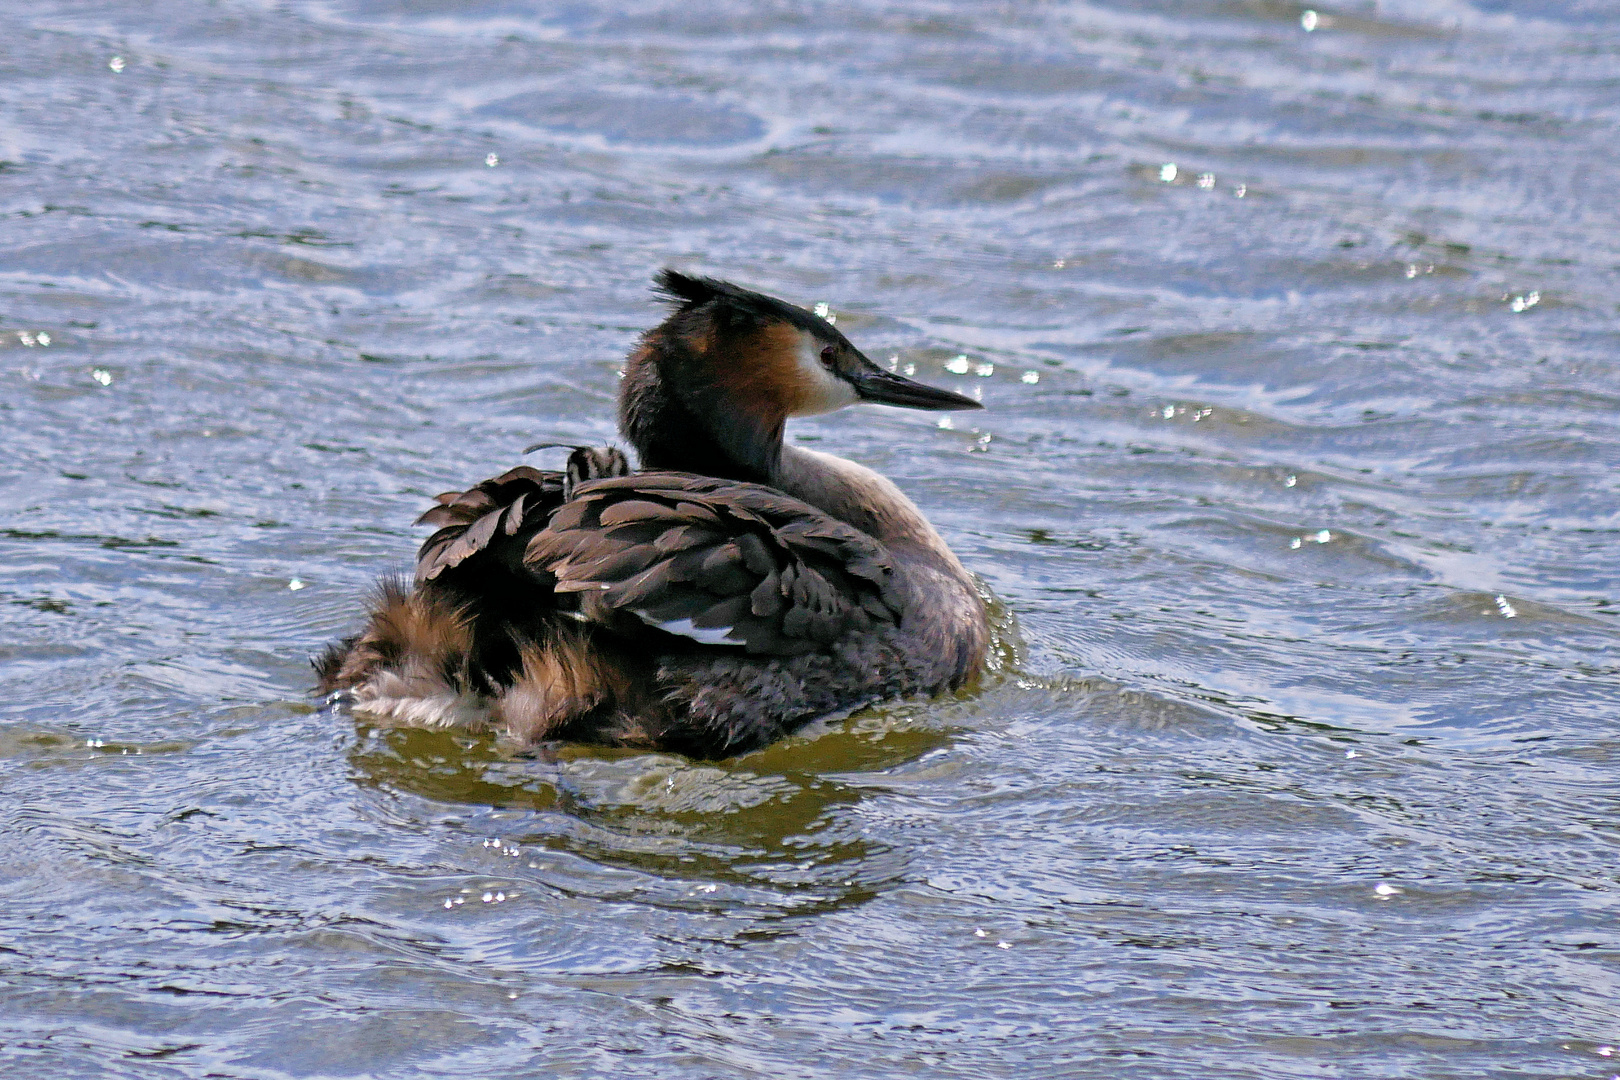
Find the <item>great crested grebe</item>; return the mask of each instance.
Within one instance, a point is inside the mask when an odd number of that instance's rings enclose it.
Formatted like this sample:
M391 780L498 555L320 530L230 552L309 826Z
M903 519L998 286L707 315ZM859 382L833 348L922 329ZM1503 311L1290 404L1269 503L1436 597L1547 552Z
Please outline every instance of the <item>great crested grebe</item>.
M872 363L829 322L798 307L724 282L664 270L656 287L676 310L643 338L629 358L619 396L620 431L640 455L639 472L614 448L577 448L563 473L520 466L463 492L443 494L418 523L441 526L420 549L413 588L387 581L378 589L364 633L327 649L315 662L322 692L349 691L357 713L384 723L497 730L524 743L556 739L671 750L714 758L757 748L816 717L884 698L957 688L982 667L989 635L985 607L967 572L915 505L889 480L854 462L783 443L784 421L867 401L927 410L977 409L979 402L889 373Z

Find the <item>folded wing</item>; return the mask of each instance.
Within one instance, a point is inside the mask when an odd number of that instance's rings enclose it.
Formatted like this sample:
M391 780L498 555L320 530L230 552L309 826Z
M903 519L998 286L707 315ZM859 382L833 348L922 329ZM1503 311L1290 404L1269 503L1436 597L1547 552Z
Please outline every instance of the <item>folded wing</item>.
M847 635L897 625L901 614L887 551L876 540L798 500L766 487L680 473L648 472L582 484L528 542L522 559L533 575L552 579L559 604L574 596L576 617L605 626L623 625L624 616L634 616L641 623L706 644L739 647L755 655L794 655L824 649ZM486 525L490 510L441 556L448 559L478 541L474 531L496 532L513 526L507 516Z
M519 466L463 492L448 492L437 497L438 504L418 518L417 523L441 526L420 547L415 577L419 587L436 580L478 555L480 560L497 559L509 569L523 573L522 552L527 536L541 529L564 501L565 473Z

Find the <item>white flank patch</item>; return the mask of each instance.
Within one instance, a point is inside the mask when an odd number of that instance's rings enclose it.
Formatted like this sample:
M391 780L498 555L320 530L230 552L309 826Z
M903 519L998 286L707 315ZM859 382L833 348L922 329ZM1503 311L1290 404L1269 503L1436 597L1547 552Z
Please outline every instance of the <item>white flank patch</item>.
M731 640L727 636L732 628L728 626L722 627L697 627L690 618L665 621L658 621L646 612L635 610L635 614L649 625L669 633L685 637L703 644L714 645L740 646L745 643Z
M461 696L445 695L426 698L375 698L357 701L352 709L356 715L395 725L441 729L477 726L487 715Z
M393 673L384 671L353 691L353 712L359 716L395 726L409 726L440 729L453 728L477 729L488 722L489 713L475 698L448 690L430 694L412 693L410 685Z

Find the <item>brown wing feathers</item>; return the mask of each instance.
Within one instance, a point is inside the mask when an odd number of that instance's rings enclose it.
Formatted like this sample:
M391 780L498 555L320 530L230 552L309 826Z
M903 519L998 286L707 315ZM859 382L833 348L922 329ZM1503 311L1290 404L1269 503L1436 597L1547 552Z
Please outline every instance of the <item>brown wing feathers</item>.
M899 606L890 589L891 570L884 549L873 539L801 502L764 487L687 474L651 472L585 484L529 542L523 561L533 570L555 576L557 593L579 595L580 614L590 621L611 622L617 613L634 614L642 621L705 643L742 645L752 654L790 655L823 649L848 633L899 623Z
M468 490L443 494L419 522L441 526L420 549L416 578L423 586L478 555L477 566L510 570L549 590L556 601L590 623L625 629L624 615L703 643L742 646L752 654L793 655L822 649L848 633L899 623L899 605L892 594L887 553L875 540L797 500L761 486L687 474L651 472L575 484L573 476L521 466ZM543 619L549 606L543 603L529 617Z
M514 536L526 525L535 528L543 526L548 515L563 502L565 474L520 466L464 492L451 492L436 497L439 504L423 514L417 523L442 526L419 548L416 578L419 585L431 581L487 547L497 535Z

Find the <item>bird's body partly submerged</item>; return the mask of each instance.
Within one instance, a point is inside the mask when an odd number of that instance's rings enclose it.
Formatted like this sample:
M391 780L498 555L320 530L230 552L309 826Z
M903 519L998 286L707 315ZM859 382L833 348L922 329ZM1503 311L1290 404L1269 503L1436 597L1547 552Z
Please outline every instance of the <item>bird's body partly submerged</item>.
M926 409L976 408L977 402L879 370L827 322L799 308L725 283L664 271L658 285L678 308L632 352L619 397L621 429L641 458L637 473L616 449L576 448L564 473L519 467L464 492L448 493L421 520L441 527L421 548L414 584L384 583L364 631L316 660L322 692L349 691L357 712L384 723L490 728L526 743L557 739L674 750L714 758L759 747L818 716L885 698L957 688L982 667L989 636L984 605L971 578L918 509L886 478L851 461L783 444L784 420L865 400Z

